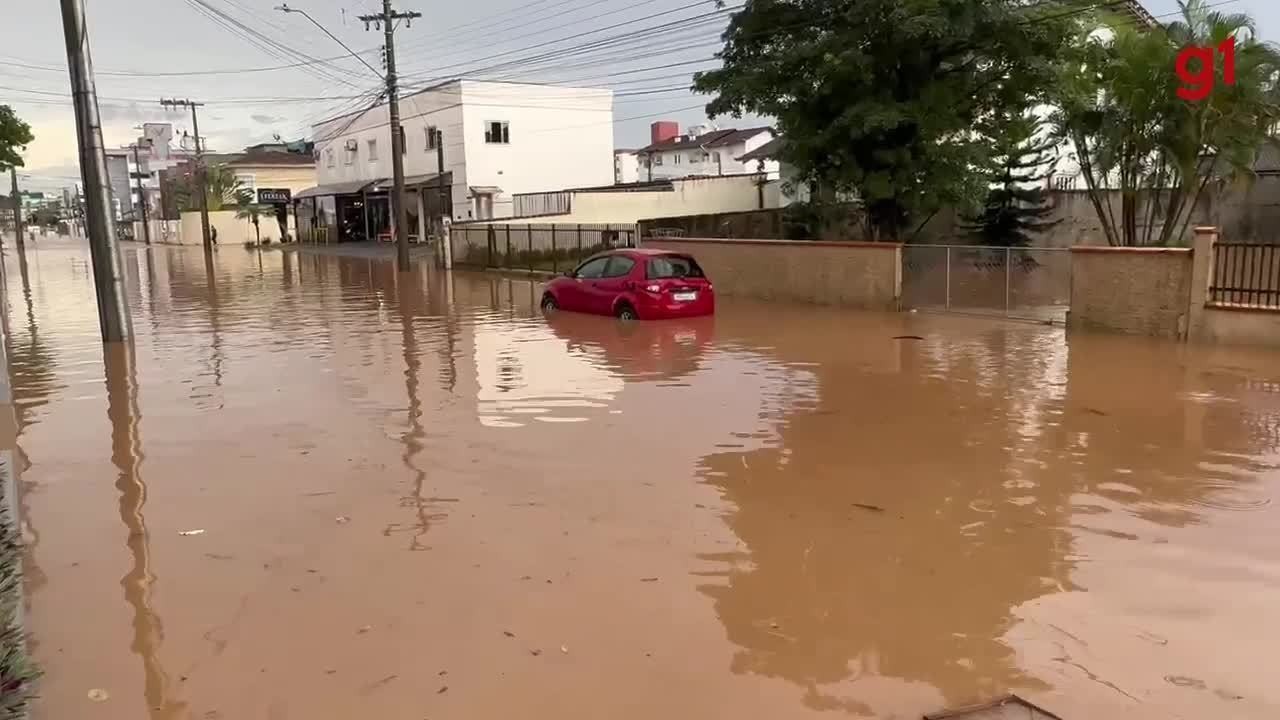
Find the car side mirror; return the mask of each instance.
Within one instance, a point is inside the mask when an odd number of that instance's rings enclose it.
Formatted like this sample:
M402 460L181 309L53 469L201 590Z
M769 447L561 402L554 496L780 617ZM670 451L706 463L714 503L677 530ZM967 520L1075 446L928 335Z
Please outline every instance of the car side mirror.
M562 273L564 277L572 278L576 276L575 275L574 270L567 270Z

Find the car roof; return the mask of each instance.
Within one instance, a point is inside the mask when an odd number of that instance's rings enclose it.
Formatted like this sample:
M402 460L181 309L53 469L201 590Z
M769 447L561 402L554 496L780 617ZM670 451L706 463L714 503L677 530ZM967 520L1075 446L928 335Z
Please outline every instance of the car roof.
M685 256L689 254L676 251L652 248L617 248L603 251L592 256L592 258L601 257L606 257L614 255L624 255L646 257L675 256Z

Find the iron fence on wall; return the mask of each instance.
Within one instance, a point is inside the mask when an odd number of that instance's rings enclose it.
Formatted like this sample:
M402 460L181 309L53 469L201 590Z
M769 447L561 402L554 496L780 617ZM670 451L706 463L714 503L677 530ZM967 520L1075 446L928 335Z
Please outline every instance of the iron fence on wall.
M1071 262L1069 248L1021 248L963 245L934 245L912 244L902 247L903 266L902 289L904 308L996 315L1064 324L1070 300Z
M1209 302L1226 305L1267 308L1280 308L1280 245L1267 244L1218 242L1213 245L1213 265L1209 293Z
M621 247L634 247L637 243L637 226L630 224L574 223L553 224L509 224L453 225L450 238L452 257L455 266L544 271L555 273L570 269L584 258L601 251Z

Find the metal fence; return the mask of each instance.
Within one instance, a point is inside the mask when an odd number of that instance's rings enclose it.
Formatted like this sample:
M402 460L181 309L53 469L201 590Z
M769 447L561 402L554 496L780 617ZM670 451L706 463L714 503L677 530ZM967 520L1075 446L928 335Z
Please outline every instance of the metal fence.
M1228 243L1218 242L1213 245L1213 264L1209 295L1210 302L1225 305L1268 308L1280 308L1280 245L1248 243Z
M903 249L902 302L906 308L1002 316L1064 324L1070 301L1071 260L1069 248L1018 248L964 245L906 245Z
M607 249L636 246L637 233L635 224L560 223L556 224L507 224L453 225L450 239L454 266L463 266L557 272L572 268L583 258Z

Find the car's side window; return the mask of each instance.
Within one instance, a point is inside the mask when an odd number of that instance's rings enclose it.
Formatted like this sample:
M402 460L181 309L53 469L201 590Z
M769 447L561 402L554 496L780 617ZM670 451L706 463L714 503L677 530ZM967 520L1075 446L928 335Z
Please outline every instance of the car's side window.
M630 258L623 256L614 256L610 258L607 266L602 277L609 278L613 278L624 277L630 273L635 265L635 261Z
M602 257L593 259L586 262L575 271L574 277L582 279L594 279L599 278L603 275L606 265L609 261L609 257Z

